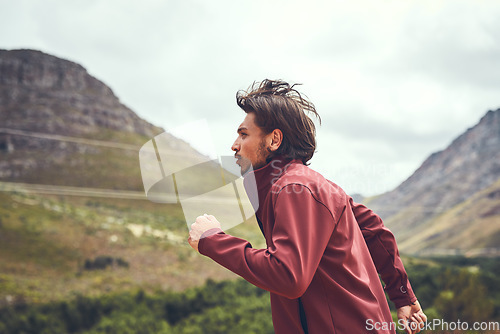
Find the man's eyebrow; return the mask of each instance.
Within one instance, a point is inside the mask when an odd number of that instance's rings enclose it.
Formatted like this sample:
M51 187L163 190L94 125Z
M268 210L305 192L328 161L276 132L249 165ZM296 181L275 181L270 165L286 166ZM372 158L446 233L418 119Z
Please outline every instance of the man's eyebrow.
M238 128L237 133L240 133L241 131L248 130L247 128L242 126L243 127L240 127Z

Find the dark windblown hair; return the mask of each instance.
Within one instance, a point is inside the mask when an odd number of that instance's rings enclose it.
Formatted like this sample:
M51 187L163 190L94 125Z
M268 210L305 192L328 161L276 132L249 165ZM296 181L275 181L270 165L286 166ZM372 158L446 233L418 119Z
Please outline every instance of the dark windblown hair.
M281 80L269 80L267 79L259 83L255 82L247 91L238 91L236 97L238 106L247 113L254 112L256 124L262 129L265 134L268 134L275 129L280 129L283 134L282 144L274 154L294 159L300 159L305 165L312 157L316 148L316 142L315 138L316 130L313 122L306 112L311 114L318 118L321 125L321 119L313 104L304 97L294 88L297 85L291 85Z

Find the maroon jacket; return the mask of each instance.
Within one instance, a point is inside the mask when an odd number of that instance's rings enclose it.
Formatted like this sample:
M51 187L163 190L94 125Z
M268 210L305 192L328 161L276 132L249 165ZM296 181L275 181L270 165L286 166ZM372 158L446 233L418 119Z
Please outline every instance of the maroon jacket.
M390 298L398 307L410 304L416 300L398 253L394 237L390 231L384 227L381 219L363 205L357 204L339 187L298 161L276 158L267 165L253 172L257 181L259 205L256 215L266 240L267 249L255 249L246 241L224 233L220 230L207 231L199 242L199 251L253 284L271 292L272 315L275 332L279 334L304 333L336 333L340 334L383 333L395 333L395 330L367 330L371 328L384 327L393 322L377 272L381 275Z

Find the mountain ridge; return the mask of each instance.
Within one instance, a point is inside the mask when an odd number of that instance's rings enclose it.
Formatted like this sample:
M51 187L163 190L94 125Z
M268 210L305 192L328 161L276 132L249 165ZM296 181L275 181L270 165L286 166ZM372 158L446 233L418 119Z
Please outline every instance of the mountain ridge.
M402 250L414 253L422 250L417 244L410 248L405 248L408 239L415 238L421 228L430 220L439 225L438 217L457 206L460 205L479 192L492 186L500 179L500 109L488 111L475 126L471 127L458 137L445 149L431 154L411 176L393 190L370 199L366 202L379 213L389 227L396 235L401 242ZM429 245L425 241L422 246ZM440 238L433 236L436 240Z
M143 190L138 160L138 149L151 138L162 133L170 150L183 153L188 161L199 162L207 159L187 143L144 120L123 104L108 86L88 73L84 67L76 63L35 50L22 49L18 50L0 50L0 148L0 181L35 183L129 190Z
M41 132L80 135L92 133L94 126L116 130L135 133L149 137L163 130L138 117L134 112L120 102L111 89L102 82L89 74L86 69L76 63L35 50L23 49L19 50L0 50L0 102L2 107L0 113L11 117L4 117L4 127L23 129L37 130ZM65 116L70 122L54 119L58 116Z

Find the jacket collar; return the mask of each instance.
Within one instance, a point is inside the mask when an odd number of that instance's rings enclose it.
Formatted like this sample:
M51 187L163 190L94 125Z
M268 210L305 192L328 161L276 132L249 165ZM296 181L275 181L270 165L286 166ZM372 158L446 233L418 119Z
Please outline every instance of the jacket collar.
M302 161L281 156L275 156L266 165L258 169L248 172L244 177L244 185L247 193L256 211L260 211L267 197L271 190L272 185L283 175L288 167L293 163L298 163L302 164Z

